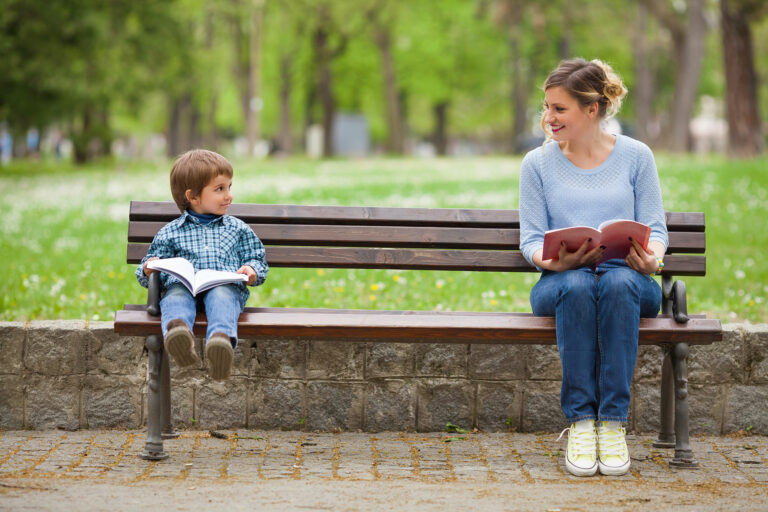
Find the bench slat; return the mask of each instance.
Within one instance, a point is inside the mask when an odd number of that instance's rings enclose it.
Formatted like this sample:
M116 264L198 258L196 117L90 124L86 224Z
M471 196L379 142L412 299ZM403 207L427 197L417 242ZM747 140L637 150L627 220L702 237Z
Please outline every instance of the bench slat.
M267 248L267 261L271 267L310 268L350 268L373 269L432 270L510 272L536 272L524 258L520 252L509 251L450 250L382 249L323 247L298 247L274 246ZM665 264L664 271L670 275L683 276L697 276L706 275L706 256L682 255L667 255L664 260ZM127 263L139 263L146 253L149 246L145 244L128 244Z
M331 315L327 310L266 308L250 308L240 316L238 330L240 336L244 338L256 336L283 336L309 338L330 338L341 341L359 341L367 339L384 339L401 342L415 342L436 340L460 343L506 343L510 344L555 343L555 323L552 317L535 317L530 314L445 312L336 310ZM687 324L678 324L669 316L654 319L641 319L639 340L641 344L654 344L670 342L686 342L692 344L707 344L722 339L722 329L719 319L691 318ZM120 310L115 315L115 332L124 335L138 335L156 334L160 332L159 318L140 310ZM203 315L198 315L195 325L195 334L204 335L207 324Z
M250 224L273 223L306 224L347 224L366 225L435 226L458 227L463 226L511 228L519 228L519 210L454 209L448 208L399 208L377 207L248 204L233 204L228 212ZM132 201L130 207L129 220L155 221L165 223L179 216L179 212L175 204L169 201L159 202ZM704 212L666 212L668 230L673 231L704 231Z
M251 228L266 245L337 246L380 247L481 248L490 248L512 250L519 250L519 229L485 228L413 227L380 226L326 225L250 224ZM669 232L670 244L668 250L673 253L703 253L705 249L705 232ZM128 236L129 242L137 242L150 243L159 229L166 224L161 222L130 222Z

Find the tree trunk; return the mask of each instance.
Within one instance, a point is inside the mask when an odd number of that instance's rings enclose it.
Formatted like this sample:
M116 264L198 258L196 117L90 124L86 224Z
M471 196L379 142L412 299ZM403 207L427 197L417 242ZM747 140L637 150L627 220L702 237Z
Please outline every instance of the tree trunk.
M290 155L293 151L293 141L291 121L291 99L293 84L293 76L292 72L293 60L293 54L285 54L281 57L280 64L280 126L278 138L278 153L285 155Z
M378 22L375 18L375 14L371 14L375 25L375 39L380 53L386 105L388 136L386 147L388 153L402 154L404 149L403 130L396 73L391 48L391 36L389 28Z
M647 19L647 9L641 1L638 6L638 15L635 27L634 49L636 82L634 88L635 109L637 132L636 137L647 144L651 143L649 129L652 110L653 75L648 56L648 43L646 35Z
M250 54L248 74L248 88L249 95L247 105L247 135L249 156L253 156L255 147L261 136L260 115L262 106L261 91L261 45L263 21L263 12L262 8L264 0L253 0L250 19L251 26L250 35Z
M317 60L318 78L318 84L317 91L321 105L322 113L323 141L323 157L329 157L333 156L333 124L335 112L335 102L333 97L332 82L332 73L330 64L330 51L328 47L328 34L326 26L327 20L327 16L320 16L320 23L315 32L315 48ZM321 13L326 12L321 9Z
M88 148L89 138L92 122L92 112L90 107L86 106L82 112L81 127L80 132L73 137L73 157L76 164L81 164L86 163L89 159Z
M512 115L511 149L513 153L520 153L523 148L523 139L526 131L527 121L528 82L524 78L528 67L521 57L520 44L520 22L522 15L522 7L519 2L515 1L510 3L508 35L508 45L510 53L510 67L511 95L510 95Z
M447 137L447 111L449 104L446 100L433 105L433 111L435 120L435 124L433 136L433 141L437 154L443 156L447 155L447 148L448 144Z
M756 76L749 20L745 13L734 6L731 0L720 0L724 65L725 70L726 108L729 131L728 138L728 154L733 157L743 158L756 156L764 150L764 141L757 97Z
M684 32L673 35L675 60L676 64L675 83L671 113L671 132L669 138L669 149L678 152L689 151L691 147L691 140L689 127L698 88L705 47L706 21L704 17L704 0L688 0L688 18Z

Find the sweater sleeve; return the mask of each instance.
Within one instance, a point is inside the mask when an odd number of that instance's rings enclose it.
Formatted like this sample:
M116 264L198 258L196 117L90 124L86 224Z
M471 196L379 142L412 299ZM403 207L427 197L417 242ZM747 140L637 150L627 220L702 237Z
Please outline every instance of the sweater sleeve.
M544 193L540 172L541 170L537 164L537 156L543 148L539 148L528 153L523 160L521 167L519 191L520 229L520 250L527 261L533 265L532 255L539 249L543 247L544 234L549 228L546 199Z
M668 245L668 235L659 179L654 157L650 149L642 144L638 160L639 164L634 188L635 194L635 210L636 220L651 227L650 240L661 242L666 249Z

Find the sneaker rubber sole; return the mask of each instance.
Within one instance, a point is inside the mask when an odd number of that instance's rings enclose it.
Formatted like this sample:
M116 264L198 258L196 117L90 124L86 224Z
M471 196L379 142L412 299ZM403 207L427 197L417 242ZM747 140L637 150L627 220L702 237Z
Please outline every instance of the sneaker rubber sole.
M599 471L602 475L611 476L620 476L625 474L629 471L630 463L630 459L624 464L620 466L611 466L603 464L598 458L598 465Z
M199 362L199 358L196 353L194 347L194 338L189 330L186 326L178 326L168 330L164 343L166 350L179 367L184 367L189 366Z
M230 375L232 367L234 352L228 337L212 337L208 341L206 348L206 358L208 362L209 376L215 380L222 380L227 379Z
M598 469L598 465L597 460L594 465L588 468L583 468L572 464L569 460L566 453L565 462L566 468L568 472L575 476L582 477L588 477L593 476L597 473Z

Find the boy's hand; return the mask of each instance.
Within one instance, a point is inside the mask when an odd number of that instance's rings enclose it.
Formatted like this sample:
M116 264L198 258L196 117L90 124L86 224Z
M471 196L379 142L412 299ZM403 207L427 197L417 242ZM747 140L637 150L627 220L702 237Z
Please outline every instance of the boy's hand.
M257 278L257 275L255 271L250 265L244 265L238 269L236 273L248 275L247 285L251 285L254 284Z
M144 264L143 269L144 274L148 277L151 274L158 271L153 269L147 268L146 264L151 261L161 259L158 257L151 257L146 260Z

